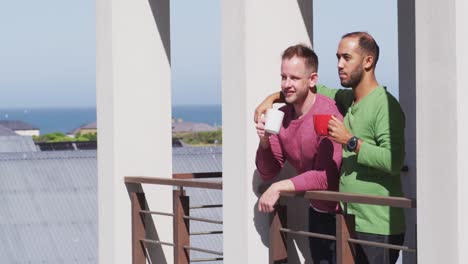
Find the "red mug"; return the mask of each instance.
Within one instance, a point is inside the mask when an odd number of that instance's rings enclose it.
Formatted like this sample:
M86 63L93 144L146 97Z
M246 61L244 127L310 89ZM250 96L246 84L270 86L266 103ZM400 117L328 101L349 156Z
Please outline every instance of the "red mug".
M331 114L318 114L313 116L314 124L315 131L318 136L328 136L328 123L332 116Z

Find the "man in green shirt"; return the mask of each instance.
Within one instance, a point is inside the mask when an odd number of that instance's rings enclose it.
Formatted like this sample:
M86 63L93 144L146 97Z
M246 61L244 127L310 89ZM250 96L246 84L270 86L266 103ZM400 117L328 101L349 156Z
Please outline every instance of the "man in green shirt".
M377 82L375 75L375 69L379 54L379 47L371 35L364 32L353 32L343 36L339 44L337 52L339 78L343 87L353 88L350 90L335 90L317 84L317 92L334 99L344 116L343 122L333 117L329 124L329 137L336 142L344 145L339 190L343 192L387 196L402 196L400 173L404 158L404 132L405 118L398 101ZM348 213L355 215L356 227L356 238L361 239L398 245L402 245L404 240L405 222L403 209L384 206L357 204L348 204ZM395 263L399 255L399 251L361 245L356 245L356 263L374 263L378 264ZM261 105L257 107L255 119L275 102L281 101L281 94L275 93L267 98Z

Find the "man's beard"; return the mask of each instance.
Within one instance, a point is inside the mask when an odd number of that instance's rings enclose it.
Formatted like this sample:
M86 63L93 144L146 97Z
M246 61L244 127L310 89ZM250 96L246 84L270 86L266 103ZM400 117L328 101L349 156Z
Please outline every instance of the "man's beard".
M351 73L350 72L349 78L346 82L345 80L341 81L341 83L342 86L348 88L352 88L357 87L360 82L362 79L363 74L363 70L359 68L355 71Z

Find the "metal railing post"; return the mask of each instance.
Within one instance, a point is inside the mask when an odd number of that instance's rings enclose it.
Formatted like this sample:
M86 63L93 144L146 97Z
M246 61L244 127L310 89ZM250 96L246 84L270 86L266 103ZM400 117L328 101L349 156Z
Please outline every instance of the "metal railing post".
M184 216L189 216L189 197L185 195L185 191L181 190L173 190L173 208L174 218L173 222L174 256L174 264L188 264L190 261L189 251L183 247L190 247L189 226L189 219L185 219Z
M353 252L351 245L348 240L354 232L355 220L354 215L346 214L336 214L336 254L338 264L353 264L355 263L354 259Z
M132 226L132 264L146 264L145 248L141 240L145 238L145 233L144 216L140 214L140 211L145 209L145 197L144 193L140 193L132 192L131 195L131 210L132 218L131 216Z
M286 234L279 230L287 226L287 221L286 217L287 213L287 207L283 205L279 205L276 209L273 214L273 220L270 226L269 235L269 240L270 244L269 249L269 264L287 263L288 258L287 245L287 241Z

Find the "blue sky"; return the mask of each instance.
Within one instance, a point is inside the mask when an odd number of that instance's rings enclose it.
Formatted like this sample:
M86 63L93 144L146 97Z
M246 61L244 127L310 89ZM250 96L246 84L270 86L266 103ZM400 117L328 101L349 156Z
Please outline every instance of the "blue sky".
M73 1L69 0L28 0L24 1L5 1L0 10L0 30L2 37L0 47L0 88L2 92L0 99L0 108L42 106L90 106L95 105L95 16L94 1L90 0Z
M91 0L74 1L70 0L27 0L25 1L10 1L3 4L0 10L0 31L2 35L0 54L0 108L11 108L79 106L95 106L95 2ZM199 0L195 1L171 0L171 32L173 83L172 104L221 104L220 74L221 70L220 57L220 0ZM381 48L381 56L377 69L377 75L381 84L387 85L393 94L398 95L398 66L396 1L357 0L353 1L337 0L314 1L314 48L320 57L319 81L330 86L339 87L336 69L336 48L341 35L347 32L358 30L365 30L375 36Z
M354 0L356 1L336 0L328 0L324 1L314 1L314 48L319 58L319 81L322 83L332 87L341 87L339 82L336 65L336 50L341 36L348 32L359 31L366 31L372 35L376 40L380 48L380 55L376 70L377 79L381 85L385 85L392 94L398 98L398 40L397 1Z
M171 49L172 57L171 61L172 73L172 100L173 104L221 104L221 62L220 58L221 54L221 1L217 0L171 0Z

